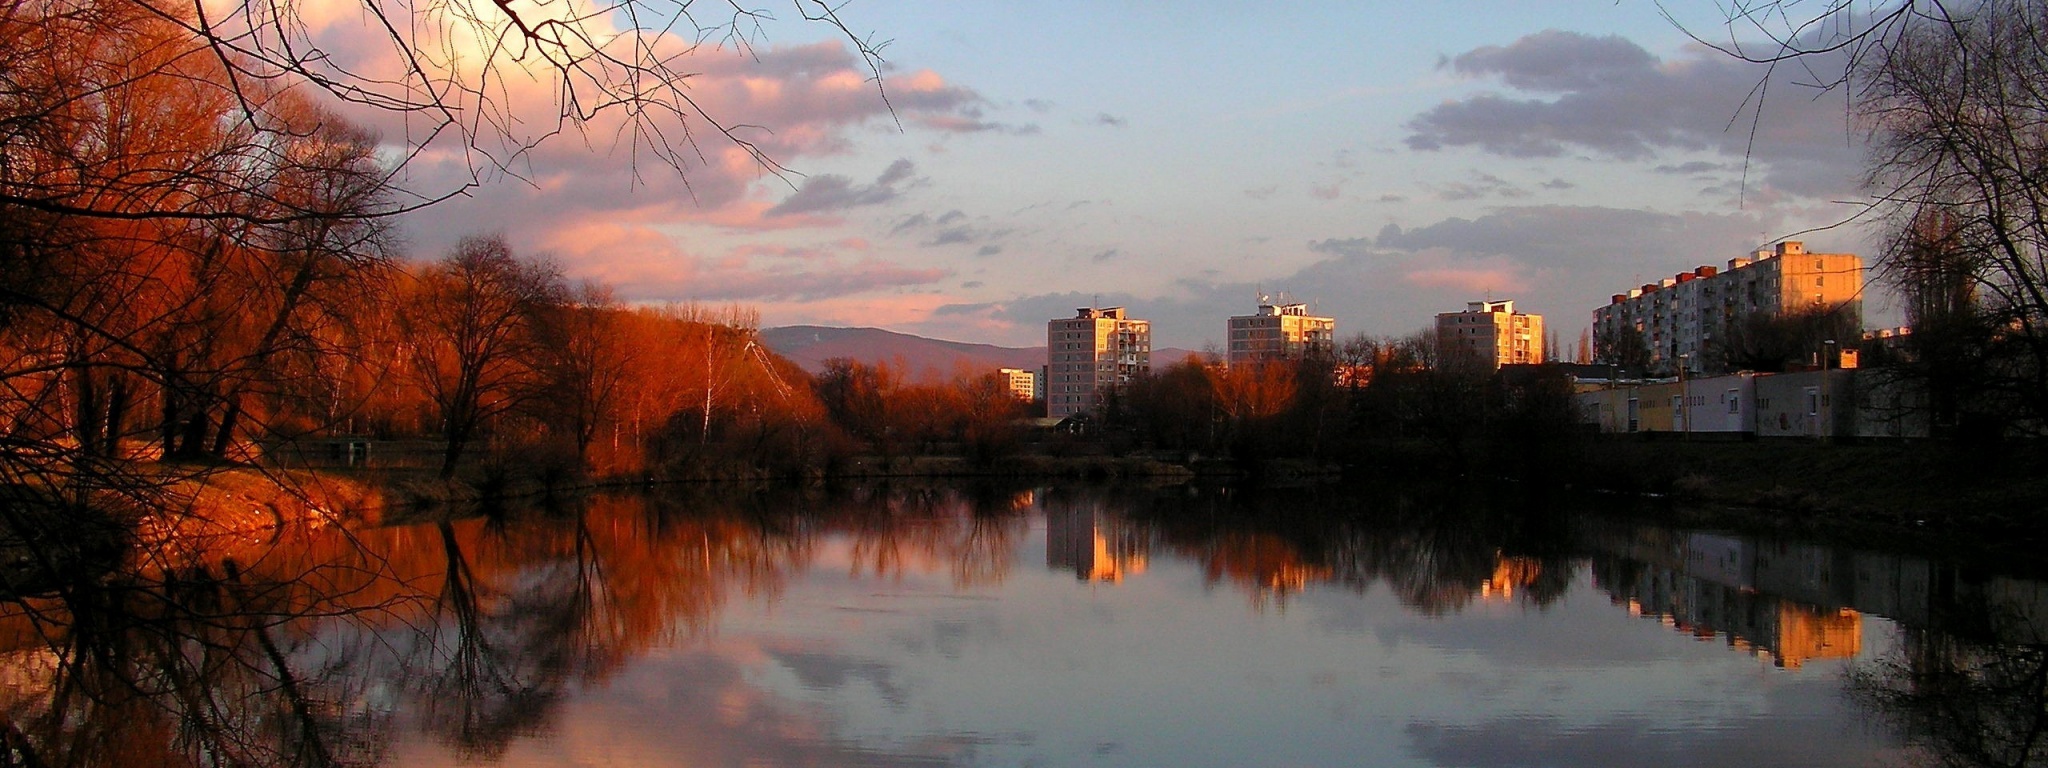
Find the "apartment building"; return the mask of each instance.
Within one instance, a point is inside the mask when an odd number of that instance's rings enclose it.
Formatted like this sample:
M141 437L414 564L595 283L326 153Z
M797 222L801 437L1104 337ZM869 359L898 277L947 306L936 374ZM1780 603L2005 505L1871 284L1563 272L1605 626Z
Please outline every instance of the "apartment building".
M1861 258L1851 253L1809 253L1800 241L1785 241L1743 258L1730 259L1725 270L1707 265L1612 296L1609 304L1594 310L1593 327L1596 339L1614 339L1625 333L1638 334L1649 351L1652 369L1675 372L1682 361L1687 372L1696 373L1716 369L1717 343L1736 322L1754 313L1772 316L1809 309L1846 311L1860 326L1863 273Z
M998 373L1004 378L1008 391L1017 399L1028 403L1037 399L1037 372L1023 369L1007 368L999 368Z
M1334 318L1311 316L1305 303L1279 304L1261 303L1255 314L1228 318L1227 327L1228 348L1226 358L1228 364L1234 366L1272 360L1289 360L1315 356L1328 357L1334 352Z
M1051 320L1048 324L1048 362L1044 387L1049 418L1062 418L1095 410L1106 391L1126 384L1149 371L1151 342L1149 321L1129 318L1122 307L1105 308L1079 308L1075 317Z
M1442 313L1436 316L1436 331L1439 356L1447 360L1455 356L1467 356L1496 369L1505 364L1541 363L1544 359L1543 316L1516 312L1512 300L1468 302L1467 309L1461 312Z

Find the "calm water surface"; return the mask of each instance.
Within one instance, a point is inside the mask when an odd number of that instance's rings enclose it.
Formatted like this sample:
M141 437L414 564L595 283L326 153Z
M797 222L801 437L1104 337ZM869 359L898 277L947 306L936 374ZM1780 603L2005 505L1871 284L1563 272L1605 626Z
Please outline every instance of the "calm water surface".
M702 766L863 765L1340 766L2025 764L2042 753L2044 586L1927 560L1717 532L1671 530L1450 496L1398 496L1379 491L891 490L717 498L624 497L474 519L193 546L8 604L0 676L3 764L81 765Z

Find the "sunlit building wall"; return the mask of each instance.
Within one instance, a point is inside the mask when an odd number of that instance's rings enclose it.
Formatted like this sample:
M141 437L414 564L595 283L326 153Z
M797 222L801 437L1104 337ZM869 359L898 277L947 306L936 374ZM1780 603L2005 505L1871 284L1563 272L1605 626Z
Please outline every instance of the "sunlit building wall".
M1048 324L1048 362L1045 389L1048 417L1061 418L1092 411L1100 405L1105 392L1126 385L1150 370L1150 325L1148 321L1129 318L1122 307L1107 308L1079 308L1075 317L1051 320Z
M1751 314L1773 316L1808 309L1841 309L1860 324L1863 275L1861 258L1851 253L1814 253L1806 251L1801 241L1786 241L1755 252L1751 257L1730 259L1725 270L1706 265L1611 296L1609 304L1594 310L1593 327L1595 340L1616 338L1620 334L1638 334L1648 349L1653 368L1675 371L1682 360L1688 372L1702 372L1714 366L1708 355L1734 324Z
M1255 314L1228 318L1227 326L1227 363L1232 366L1272 360L1296 360L1311 357L1329 358L1334 350L1334 318L1309 315L1306 303L1281 304L1261 303Z
M1543 316L1516 312L1512 300L1469 302L1467 309L1461 312L1441 313L1436 318L1438 353L1441 358L1464 356L1494 368L1509 364L1527 364L1544 362Z
M1009 392L1017 399L1028 402L1035 400L1037 396L1037 375L1034 371L1010 368L1001 368L998 373L1004 377Z

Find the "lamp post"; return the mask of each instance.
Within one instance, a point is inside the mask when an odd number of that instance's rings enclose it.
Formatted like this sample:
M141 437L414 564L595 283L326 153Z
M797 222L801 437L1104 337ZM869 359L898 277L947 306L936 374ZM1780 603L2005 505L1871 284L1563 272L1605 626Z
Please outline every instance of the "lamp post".
M1819 428L1821 440L1828 441L1832 436L1832 409L1828 401L1827 380L1828 374L1837 343L1836 339L1825 339L1823 343L1820 385L1820 400L1818 407L1820 422Z
M1681 353L1678 358L1678 381L1680 388L1680 415L1684 441L1690 441L1690 394L1687 382L1687 376L1689 365L1690 353Z

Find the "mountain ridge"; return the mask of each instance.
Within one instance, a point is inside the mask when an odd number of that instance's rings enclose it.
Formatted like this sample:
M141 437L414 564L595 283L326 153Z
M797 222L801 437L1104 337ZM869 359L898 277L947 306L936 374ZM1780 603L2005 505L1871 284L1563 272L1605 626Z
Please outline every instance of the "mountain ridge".
M795 325L761 329L760 336L763 346L814 374L823 371L826 359L847 358L869 364L894 363L910 378L917 380L945 380L957 374L980 374L1000 368L1018 368L1035 372L1046 364L1046 347L1007 347L982 343L943 340L869 327L843 327L808 325ZM1194 352L1172 348L1154 349L1154 361L1176 361Z

